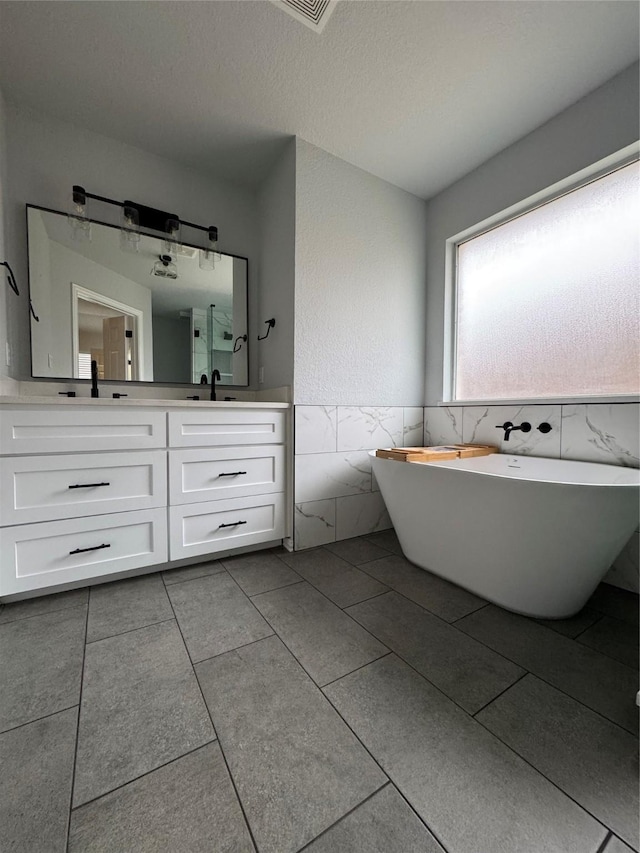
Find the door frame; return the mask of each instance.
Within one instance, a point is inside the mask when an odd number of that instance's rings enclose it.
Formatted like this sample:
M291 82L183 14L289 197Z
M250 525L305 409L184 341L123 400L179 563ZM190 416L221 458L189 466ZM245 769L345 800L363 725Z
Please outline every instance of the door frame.
M74 378L78 378L79 368L78 364L79 346L78 303L80 299L111 308L133 318L134 332L134 345L133 349L135 362L132 366L132 374L138 375L143 364L143 331L144 313L140 310L79 285L71 281L72 333L72 365Z

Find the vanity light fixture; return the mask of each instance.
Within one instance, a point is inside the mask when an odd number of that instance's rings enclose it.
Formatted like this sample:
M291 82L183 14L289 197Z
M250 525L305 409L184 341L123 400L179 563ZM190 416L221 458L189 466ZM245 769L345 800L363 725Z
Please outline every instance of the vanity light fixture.
M169 256L171 262L175 262L181 251L181 235L183 226L207 233L207 245L200 250L200 268L205 269L214 269L217 251L218 229L214 226L203 226L182 220L176 214L163 211L128 200L122 202L87 192L81 185L74 185L72 189L72 207L68 218L71 226L74 239L83 240L91 240L91 222L87 216L87 200L90 199L122 208L121 223L121 247L127 251L137 251L143 228L163 234L163 256ZM177 278L177 273L168 277ZM160 275L164 273L154 273Z
M199 267L203 270L214 270L216 260L218 237L218 229L214 226L210 226L207 230L207 247L199 251Z

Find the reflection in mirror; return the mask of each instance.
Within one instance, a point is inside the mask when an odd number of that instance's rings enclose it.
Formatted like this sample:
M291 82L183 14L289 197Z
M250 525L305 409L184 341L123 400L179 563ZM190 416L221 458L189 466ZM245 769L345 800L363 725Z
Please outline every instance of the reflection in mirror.
M214 268L201 269L199 247L182 244L176 246L172 256L165 255L166 241L142 233L134 246L122 239L121 229L95 222L91 223L91 241L75 241L66 215L29 206L28 215L30 295L41 322L31 324L32 376L64 379L90 378L90 362L96 360L100 379L199 384L204 376L208 382L213 368L220 371L222 385L248 385L247 316L247 259L216 252Z

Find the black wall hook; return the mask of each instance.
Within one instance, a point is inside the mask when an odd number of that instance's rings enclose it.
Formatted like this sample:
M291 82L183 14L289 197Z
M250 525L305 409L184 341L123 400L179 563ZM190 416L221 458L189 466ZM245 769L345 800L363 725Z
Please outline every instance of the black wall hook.
M8 269L7 280L10 287L17 296L21 296L12 270L8 262L4 261L5 262L0 262L0 266L4 266ZM41 322L35 311L31 299L29 299L29 306L30 312L36 322Z
M14 274L8 262L4 261L5 262L0 262L0 266L4 266L8 269L7 280L9 285L13 292L18 296L20 296L20 294L15 278ZM29 299L29 306L30 312L36 322L40 322L39 318L35 312L31 299Z
M247 335L245 334L239 336L235 339L233 348L232 352L235 353L241 349L242 343L238 344L238 342L247 342Z
M262 340L266 339L269 335L271 329L275 326L276 322L275 318L272 318L264 322L268 325L267 333L263 336L258 336L257 340Z
M18 296L20 295L18 287L12 270L8 262L4 261L5 262L0 262L0 265L6 267L8 271L7 280L10 286L14 293Z

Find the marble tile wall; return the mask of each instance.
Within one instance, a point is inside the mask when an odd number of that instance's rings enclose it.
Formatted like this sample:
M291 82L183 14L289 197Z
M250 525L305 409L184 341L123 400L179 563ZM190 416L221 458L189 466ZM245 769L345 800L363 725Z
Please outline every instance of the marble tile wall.
M379 447L402 446L420 446L423 442L423 407L410 407L295 406L295 476L294 545L298 550L390 528L391 523L371 469L368 451Z
M635 403L616 404L503 406L428 407L424 409L424 445L464 441L497 444L502 452L584 461L589 461L640 468L640 405ZM615 562L604 581L635 592L640 591L639 572L639 539L636 531ZM506 421L518 424L528 420L533 430L527 434L516 432L511 434L508 443L504 441L504 431L496 427ZM545 421L553 427L549 433L543 434L536 428Z

